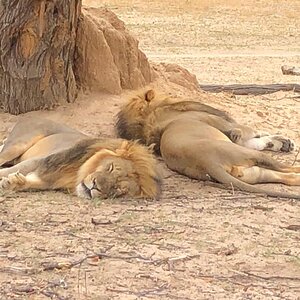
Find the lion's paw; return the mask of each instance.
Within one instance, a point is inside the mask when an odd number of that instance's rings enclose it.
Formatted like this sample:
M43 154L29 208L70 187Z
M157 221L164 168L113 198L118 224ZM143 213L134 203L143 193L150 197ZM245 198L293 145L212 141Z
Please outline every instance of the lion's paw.
M237 128L232 128L234 129L230 130L229 135L230 140L235 143L237 143L242 137L242 133L241 129Z
M282 142L282 146L280 150L283 152L290 152L294 150L295 148L295 144L293 140L287 139L283 139Z
M6 177L2 177L0 181L0 189L3 190L17 190L17 189L22 187L26 183L26 179L24 175L18 172L10 174Z
M267 150L269 150L281 152L290 152L294 150L295 149L295 145L294 141L285 137L278 135L273 135L275 136L270 136L271 141L269 142L267 146Z

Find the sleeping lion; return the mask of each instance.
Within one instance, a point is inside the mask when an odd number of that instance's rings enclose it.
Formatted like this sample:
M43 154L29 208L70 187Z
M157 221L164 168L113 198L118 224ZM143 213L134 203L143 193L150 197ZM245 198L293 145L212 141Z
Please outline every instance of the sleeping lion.
M5 140L0 153L0 190L8 190L21 191L33 189L37 190L64 189L75 193L80 197L91 199L97 197L102 198L126 196L151 198L158 199L160 195L161 179L157 168L156 161L152 154L152 150L136 142L119 139L91 138L78 131L61 124L48 120L37 118L33 120L27 117L19 121Z
M130 98L121 109L117 116L117 130L120 137L131 140L138 139L147 145L154 143L156 152L160 154L169 168L191 178L202 180L212 180L238 188L245 191L264 194L275 197L300 198L300 194L293 194L282 192L276 192L270 189L263 189L253 185L260 183L281 183L289 185L300 185L300 167L286 165L257 150L267 150L288 152L294 150L294 142L282 136L257 132L250 127L241 125L236 122L224 112L196 101L174 98L156 94L153 90L145 90Z

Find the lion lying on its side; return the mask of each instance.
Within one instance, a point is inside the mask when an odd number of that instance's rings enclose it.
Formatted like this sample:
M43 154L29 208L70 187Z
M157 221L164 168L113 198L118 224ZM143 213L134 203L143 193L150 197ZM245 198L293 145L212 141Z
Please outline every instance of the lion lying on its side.
M224 112L196 101L184 100L162 96L157 96L153 90L148 90L133 97L122 107L117 117L117 129L120 136L127 139L139 139L147 145L154 143L156 152L160 153L169 168L189 177L201 180L213 179L224 184L231 184L235 187L245 191L267 194L271 196L280 197L300 198L300 194L293 194L276 192L269 189L263 189L251 185L259 183L283 183L289 185L300 185L300 167L293 167L278 162L267 155L256 150L268 150L289 152L293 150L295 144L289 139L276 135L261 134L246 126L238 124Z
M18 191L32 189L42 190L51 189L65 189L76 193L79 197L90 198L98 197L103 198L125 196L159 198L161 182L157 169L156 161L149 149L135 142L118 139L90 138L79 132L66 126L49 120L25 118L17 123L5 141L0 154L0 166L5 167L0 170L0 190L14 190Z

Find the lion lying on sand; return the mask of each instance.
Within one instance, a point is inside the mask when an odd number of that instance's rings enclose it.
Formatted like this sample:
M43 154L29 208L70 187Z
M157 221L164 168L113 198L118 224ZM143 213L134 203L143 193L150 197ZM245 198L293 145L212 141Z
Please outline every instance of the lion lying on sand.
M40 190L53 189L65 189L76 193L79 197L90 198L98 197L103 198L125 196L159 198L161 183L155 160L150 150L136 142L117 139L91 138L77 131L66 126L49 120L24 118L17 123L5 141L0 154L0 166L5 167L0 170L0 190L11 190L18 191L32 189Z
M257 150L268 150L288 152L294 150L294 143L290 140L281 136L257 133L251 128L238 124L224 112L196 101L186 100L157 95L153 90L146 90L135 96L131 97L127 103L123 106L117 116L117 129L120 137L127 139L138 139L147 145L154 143L156 152L160 154L169 168L191 178L202 180L212 179L224 184L228 184L245 191L265 194L277 197L300 198L300 194L291 194L283 192L276 192L269 189L263 189L252 185L259 183L283 183L289 185L300 185L300 167L283 164Z

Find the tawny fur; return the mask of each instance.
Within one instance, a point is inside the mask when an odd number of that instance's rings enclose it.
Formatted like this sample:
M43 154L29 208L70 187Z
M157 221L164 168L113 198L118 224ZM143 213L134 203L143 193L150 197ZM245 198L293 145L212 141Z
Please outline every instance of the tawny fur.
M158 199L160 195L161 180L156 161L152 154L152 150L134 141L128 141L120 139L91 138L79 132L60 124L47 120L32 120L24 119L19 122L8 136L0 155L0 162L5 168L0 169L0 177L3 177L0 186L4 189L22 190L35 189L66 189L74 192L84 182L88 187L84 187L84 191L88 188L88 193L105 197L115 195L142 197ZM111 171L107 171L107 166L112 165ZM106 187L101 187L101 182L105 183ZM114 164L118 170L114 172ZM116 191L106 190L111 188Z
M156 94L154 90L144 90L133 96L124 104L117 116L117 130L120 137L128 139L138 139L147 145L154 143L156 152L161 155L169 168L189 177L204 180L210 178L225 184L233 186L242 190L257 193L261 193L277 197L295 198L300 199L300 195L287 193L275 192L269 189L264 189L251 185L257 183L264 183L271 182L292 185L300 185L300 167L293 167L280 163L263 153L246 147L255 147L259 150L268 150L289 152L293 150L295 144L289 139L281 136L264 134L255 131L250 127L239 124L224 112L194 100L175 98Z

